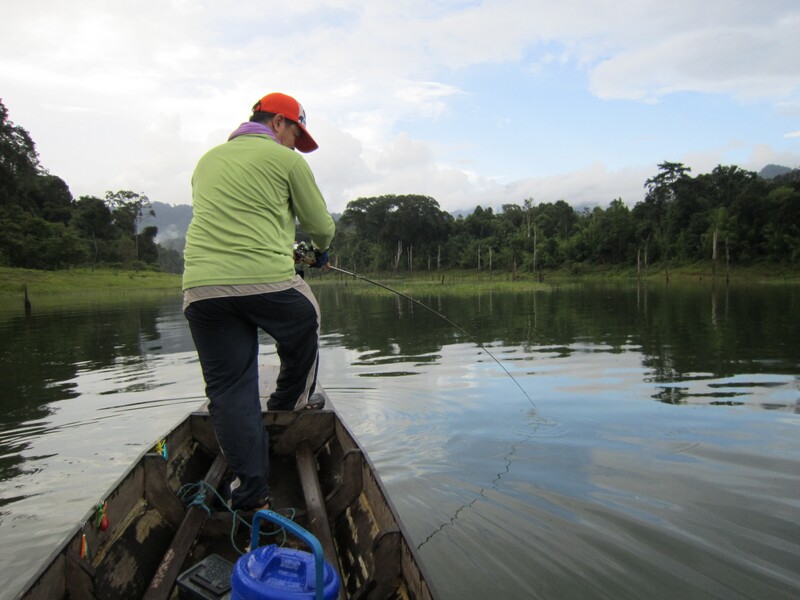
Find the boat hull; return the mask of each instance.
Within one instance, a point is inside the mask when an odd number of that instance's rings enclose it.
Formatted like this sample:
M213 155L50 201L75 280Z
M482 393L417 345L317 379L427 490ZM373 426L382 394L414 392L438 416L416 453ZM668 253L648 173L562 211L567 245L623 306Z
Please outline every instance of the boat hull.
M213 554L235 563L247 544L250 529L239 527L233 532L233 517L215 493L198 486L201 504L185 506L178 493L203 480L215 489L224 489L230 477L207 411L192 413L164 437L164 444L143 454L100 501L109 527L103 528L96 510L92 510L60 546L19 597L28 600L67 598L177 598L176 581L180 574ZM367 455L333 409L290 412L264 412L262 416L270 436L271 486L274 508L290 516L320 540L327 560L337 569L342 583L339 599L386 598L432 599L436 597L421 561ZM298 544L293 540L277 535L273 543Z

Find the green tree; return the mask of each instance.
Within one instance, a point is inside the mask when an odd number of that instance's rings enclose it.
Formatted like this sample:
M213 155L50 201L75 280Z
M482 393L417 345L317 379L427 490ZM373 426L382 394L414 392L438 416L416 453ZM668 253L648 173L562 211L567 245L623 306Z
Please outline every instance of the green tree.
M107 191L105 197L105 202L111 209L113 224L123 238L132 241L132 246L122 240L118 245L118 250L124 263L132 262L137 263L141 260L139 249L139 238L137 234L138 225L143 215L147 214L151 216L155 215L148 197L142 193L137 193L127 190L123 190L115 192Z
M24 205L27 192L39 171L39 159L35 148L35 144L26 130L10 121L7 109L0 99L0 206L18 205Z
M638 243L637 255L641 257L645 265L653 260L662 260L668 264L671 248L668 232L668 212L670 204L675 199L677 182L686 177L690 169L679 163L665 161L659 164L659 173L655 176L646 180L645 185L646 193L644 201L636 204L632 210Z
M735 166L726 166L718 165L711 173L698 176L695 180L695 185L700 186L700 193L707 198L707 212L721 207L726 209L728 218L726 235L732 260L747 261L758 257L767 217L765 213L765 198L768 192L768 184L753 172L743 170Z
M786 263L797 263L800 259L800 191L787 186L778 186L771 190L765 199L766 209L766 221L763 232L763 240L762 247L764 256L775 262Z
M88 258L88 250L85 241L81 239L76 231L62 223L46 223L46 235L38 237L36 241L34 254L37 258L36 262L32 265L34 268L51 269L69 268L82 263Z
M444 242L452 225L452 216L442 211L434 198L417 195L387 195L379 197L362 198L349 202L340 221L344 232L337 244L346 241L346 246L338 246L343 255L360 258L371 257L367 262L380 264L379 268L396 268L404 257L409 270L416 260L430 265L432 256L439 256L439 245ZM374 247L369 251L364 244L365 240Z
M11 266L36 269L55 269L72 266L82 263L87 257L88 249L75 230L61 223L51 223L38 216L28 213L16 206L6 213L10 217L3 223L4 231L0 245L0 257L3 262Z
M477 240L483 240L493 235L494 231L494 226L495 216L491 206L485 209L478 205L473 212L464 219L464 226L467 232Z
M42 173L33 179L28 193L29 205L34 213L42 217L47 221L65 224L69 223L75 206L75 202L67 185L61 178L47 173Z
M607 209L596 207L590 214L583 235L588 247L589 255L593 262L608 264L626 264L631 258L631 248L634 238L634 225L631 212L622 200L619 198L612 201Z
M158 263L159 257L159 253L158 246L155 241L158 231L156 226L152 225L144 228L137 236L138 260L150 265Z
M702 239L703 247L706 257L710 257L712 266L712 275L716 276L718 264L723 247L725 248L726 264L727 264L729 244L731 233L730 227L731 223L727 209L723 206L719 206L710 210L707 215L708 229Z
M495 226L494 245L497 255L493 260L495 268L504 268L512 271L512 276L516 277L518 269L522 266L525 254L532 246L532 240L529 236L530 211L525 207L515 204L507 204L502 206L502 211L497 216Z
M179 274L183 272L184 268L184 262L182 254L173 248L170 248L159 245L157 246L158 254L158 264L162 271L169 273L174 273Z
M86 240L90 250L89 254L93 269L101 259L113 260L109 253L108 243L113 237L114 233L112 215L110 210L102 199L91 196L82 196L77 201L71 219L71 226Z

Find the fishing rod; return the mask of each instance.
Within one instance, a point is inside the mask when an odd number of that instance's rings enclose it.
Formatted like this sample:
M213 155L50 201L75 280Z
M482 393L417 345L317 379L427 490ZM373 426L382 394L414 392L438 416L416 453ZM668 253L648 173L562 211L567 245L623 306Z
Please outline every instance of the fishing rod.
M328 263L323 269L332 270L363 281L389 291L414 303L429 311L457 329L488 354L512 380L535 409L536 405L528 394L518 381L508 370L487 348L465 329L435 309L408 295L379 282L353 272L333 266ZM443 523L431 533L416 548L420 549L445 529L448 525L453 526L462 511L469 509L482 497L487 497L489 489L484 486L473 500L460 506L449 520ZM315 263L317 259L312 249L305 242L295 243L295 256L299 262L303 262L310 265ZM491 483L491 487L496 489L502 476L511 470L511 456L516 452L518 446L524 439L512 444L510 452L505 455L505 469L499 472L496 477Z
M535 409L536 406L532 399L518 381L498 359L487 348L465 329L435 309L406 294L381 283L350 271L333 266L327 263L326 268L361 280L384 289L408 300L418 305L439 317L454 327L465 335L480 348L488 354L512 380ZM303 262L310 265L309 260L316 262L312 249L303 242L295 244L295 255Z

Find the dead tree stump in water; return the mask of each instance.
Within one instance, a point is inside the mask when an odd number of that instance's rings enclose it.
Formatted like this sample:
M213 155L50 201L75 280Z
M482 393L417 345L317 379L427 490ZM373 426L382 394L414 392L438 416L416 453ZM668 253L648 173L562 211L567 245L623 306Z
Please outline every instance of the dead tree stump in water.
M30 317L32 310L32 306L28 294L27 283L23 283L24 301L24 305L25 315Z

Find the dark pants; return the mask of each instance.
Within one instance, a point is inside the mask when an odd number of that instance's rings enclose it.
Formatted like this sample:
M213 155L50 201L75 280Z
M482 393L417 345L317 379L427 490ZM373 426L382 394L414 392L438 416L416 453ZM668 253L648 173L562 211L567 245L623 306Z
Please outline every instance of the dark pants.
M232 492L232 507L249 508L269 494L269 475L268 434L262 422L258 375L258 328L262 329L274 339L281 365L275 391L271 394L268 404L269 410L291 410L313 393L316 382L319 340L319 319L318 308L309 287L302 287L264 294L206 299L192 302L185 310L204 376L211 418L220 445L239 484Z

